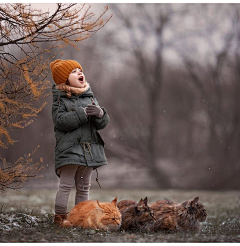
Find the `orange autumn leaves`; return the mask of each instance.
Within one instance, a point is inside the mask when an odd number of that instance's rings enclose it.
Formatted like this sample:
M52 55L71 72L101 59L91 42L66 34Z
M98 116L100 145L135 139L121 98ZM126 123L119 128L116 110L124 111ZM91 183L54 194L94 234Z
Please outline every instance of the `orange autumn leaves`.
M85 39L90 37L105 25L112 16L105 16L109 7L105 7L100 14L96 15L91 11L91 5L87 4L56 4L55 10L49 11L44 11L33 8L31 4L15 3L0 4L0 36L1 34L0 46L0 148L7 148L13 145L17 141L12 137L11 132L14 128L22 129L33 123L34 120L47 104L44 100L50 93L51 83L49 79L49 65L51 61L62 54L63 49L69 45L78 48L77 43ZM30 162L29 156L23 158L21 157L11 165L0 155L0 189L13 187L30 177L34 177L37 172L41 169L41 158L35 165L32 158Z

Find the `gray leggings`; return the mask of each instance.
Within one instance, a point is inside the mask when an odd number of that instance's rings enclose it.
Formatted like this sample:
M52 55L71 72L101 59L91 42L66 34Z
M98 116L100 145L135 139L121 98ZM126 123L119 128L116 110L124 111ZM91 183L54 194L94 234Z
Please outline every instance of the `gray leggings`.
M89 199L89 191L91 184L91 177L93 168L92 167L88 167L71 164L72 165L66 165L60 168L59 172L60 176L60 181L59 188L56 195L55 204L55 214L66 214L69 195L72 187L74 179L75 179L76 192L75 199L75 205L82 201L85 201ZM82 181L81 182L81 177L83 177Z

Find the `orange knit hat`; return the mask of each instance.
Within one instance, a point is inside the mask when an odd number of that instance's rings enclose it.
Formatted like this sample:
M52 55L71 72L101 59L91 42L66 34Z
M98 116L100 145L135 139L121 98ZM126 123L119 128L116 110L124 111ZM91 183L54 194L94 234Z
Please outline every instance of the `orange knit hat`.
M78 68L82 69L81 65L76 61L74 60L62 60L58 59L50 63L50 67L52 72L53 81L54 80L56 84L66 83L70 73L71 73L73 69Z

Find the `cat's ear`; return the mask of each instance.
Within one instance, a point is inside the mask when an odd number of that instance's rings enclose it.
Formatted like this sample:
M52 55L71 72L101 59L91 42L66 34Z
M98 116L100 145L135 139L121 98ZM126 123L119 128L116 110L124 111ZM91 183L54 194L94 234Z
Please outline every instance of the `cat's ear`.
M194 198L191 202L191 206L194 207L197 202L199 201L199 197Z
M144 201L141 197L141 199L138 203L136 207L137 210L140 211L142 206L144 205Z
M139 206L140 204L140 206L144 204L144 201L141 197L141 199L138 203Z
M102 209L104 209L100 204L98 200L97 201L98 206Z
M145 197L144 202L144 203L147 207L148 198L146 197Z
M115 197L113 201L112 199L111 205L112 203L116 208L117 206L117 197Z

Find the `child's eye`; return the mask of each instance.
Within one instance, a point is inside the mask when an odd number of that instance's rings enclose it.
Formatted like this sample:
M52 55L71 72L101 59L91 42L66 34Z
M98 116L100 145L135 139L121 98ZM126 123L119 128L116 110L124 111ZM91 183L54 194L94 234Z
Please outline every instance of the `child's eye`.
M81 72L83 71L80 69L75 69L71 72L74 73L78 71Z
M112 220L115 220L115 218L112 218Z

